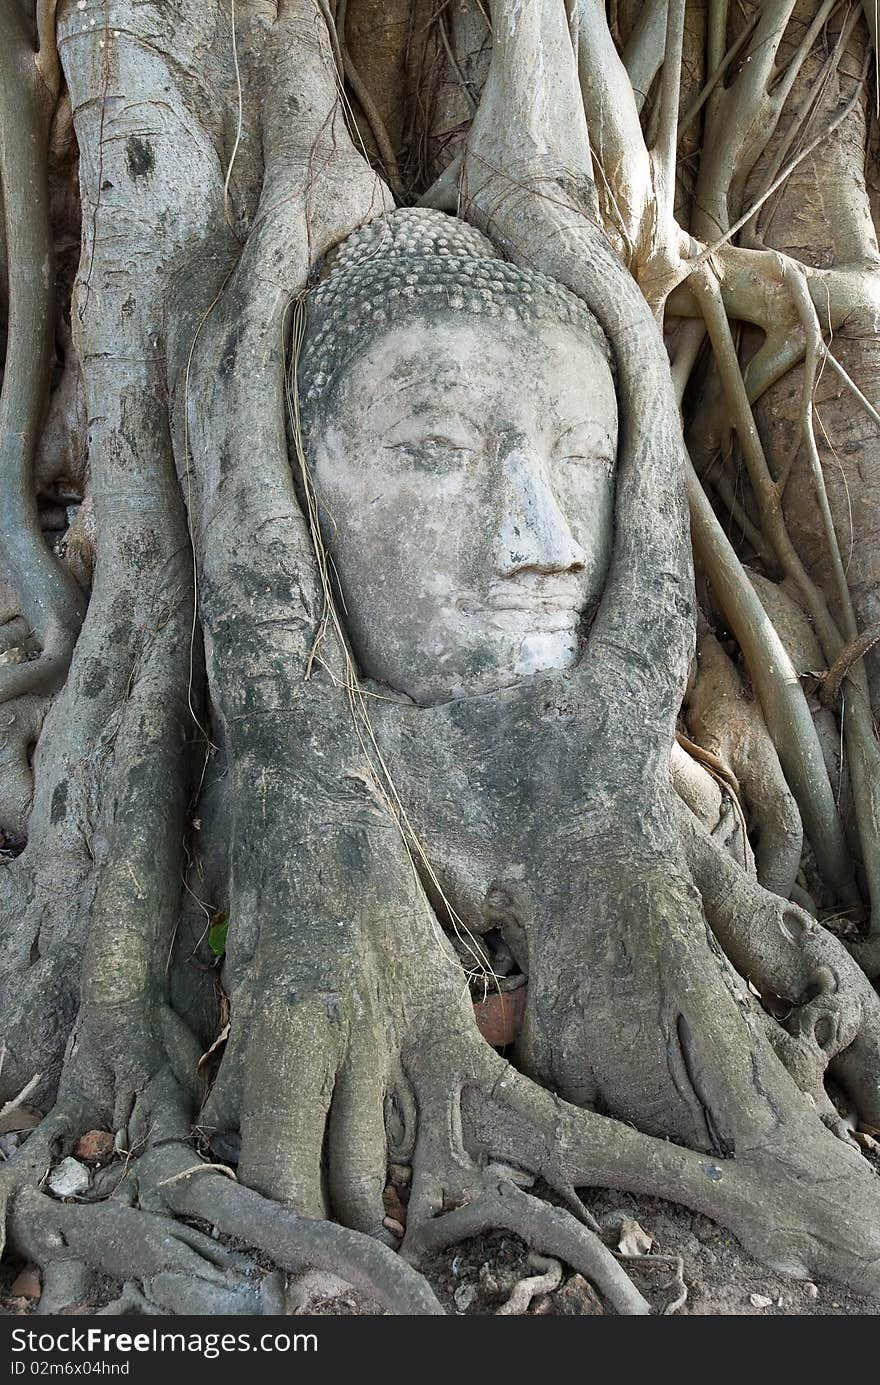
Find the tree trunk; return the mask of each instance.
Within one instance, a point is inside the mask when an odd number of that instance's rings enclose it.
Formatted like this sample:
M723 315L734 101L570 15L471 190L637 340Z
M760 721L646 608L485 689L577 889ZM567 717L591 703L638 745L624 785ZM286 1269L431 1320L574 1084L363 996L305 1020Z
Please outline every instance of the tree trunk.
M880 260L865 175L874 91L874 7L788 0L760 5L492 1L346 0L19 0L0 16L0 328L0 525L0 976L3 1223L12 1248L40 1264L53 1311L78 1302L92 1273L119 1283L118 1309L249 1314L284 1309L282 1274L330 1267L394 1313L443 1311L417 1264L435 1247L499 1226L588 1275L616 1312L651 1311L589 1224L578 1190L600 1186L652 1193L710 1215L777 1270L880 1294L880 1183L864 1151L880 1117L880 752L870 709L876 709L880 420L874 388ZM430 361L444 313L486 343L467 364L472 388L493 385L490 332L515 320L538 340L549 303L607 347L618 412L610 563L596 607L582 613L576 657L432 700L372 680L357 640L363 596L340 579L344 527L317 483L314 393L325 402L339 382L309 375L316 339L334 361L361 362L406 319ZM54 1195L44 1175L93 1128L111 1131L119 1153L75 1204ZM382 1206L390 1165L411 1167L405 1235ZM402 612L418 583L389 564L393 535L371 561ZM493 991L508 1027L494 1049L478 1027L473 1004ZM566 515L580 485L549 469L547 513ZM387 447L368 458L377 500L394 489ZM500 436L482 526L509 479ZM426 545L443 517L416 508L403 522ZM522 558L527 586L557 570ZM538 1177L563 1207L520 1191ZM431 436L430 458L470 446ZM439 308L412 308L421 290L443 292ZM400 380L389 374L378 401L386 413ZM344 446L327 423L326 453L338 462ZM456 530L448 542L466 556L474 535ZM534 415L546 432L554 410L540 397Z

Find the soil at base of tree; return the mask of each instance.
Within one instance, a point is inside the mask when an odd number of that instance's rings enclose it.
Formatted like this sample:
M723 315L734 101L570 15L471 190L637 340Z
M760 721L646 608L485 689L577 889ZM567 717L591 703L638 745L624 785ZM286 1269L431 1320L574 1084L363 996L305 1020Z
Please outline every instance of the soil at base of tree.
M775 1274L744 1252L732 1235L706 1218L659 1199L596 1190L584 1197L585 1204L599 1221L609 1245L615 1243L614 1229L625 1218L635 1221L653 1241L651 1255L682 1257L687 1299L677 1315L721 1316L880 1315L880 1300L864 1298L832 1283L798 1281ZM496 1313L517 1281L538 1273L528 1262L529 1249L516 1237L504 1232L472 1238L435 1255L421 1267L449 1315L491 1315ZM377 1305L330 1274L311 1272L290 1282L292 1310L316 1316L371 1315L383 1312ZM565 1268L559 1290L534 1299L529 1315L599 1315L613 1312L581 1277ZM658 1312L676 1298L675 1270L661 1261L655 1266L634 1264L628 1267L633 1279ZM11 1260L0 1269L0 1317L35 1314L39 1300L12 1295L12 1286L26 1266ZM104 1280L96 1289L92 1302L68 1310L71 1314L91 1312L116 1298L120 1287Z

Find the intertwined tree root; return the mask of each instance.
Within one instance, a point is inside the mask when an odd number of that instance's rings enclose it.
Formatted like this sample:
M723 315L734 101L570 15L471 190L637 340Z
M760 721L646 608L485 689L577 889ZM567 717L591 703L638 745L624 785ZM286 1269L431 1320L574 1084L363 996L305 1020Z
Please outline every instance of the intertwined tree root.
M532 63L520 56L505 73L503 43L470 148L464 212L594 303L615 346L627 411L619 485L622 524L610 587L578 679L512 693L504 704L561 762L534 811L565 823L537 875L550 909L529 938L529 1003L515 1068L479 1039L459 962L440 933L381 785L340 635L334 633L291 465L299 461L286 346L292 317L317 260L355 225L391 210L391 198L347 140L330 44L318 6L294 2L255 20L253 69L266 168L241 172L261 188L243 250L230 226L218 151L191 114L203 95L192 55L214 42L201 6L163 35L172 63L136 5L114 38L117 85L138 74L139 102L118 101L97 42L69 8L62 37L78 139L102 153L81 170L93 222L74 303L74 335L88 417L98 548L92 597L71 659L81 603L37 533L25 500L46 361L46 314L39 283L22 281L39 334L3 445L16 581L31 595L44 658L4 673L4 710L20 719L0 781L4 813L30 829L26 850L0 873L0 910L11 940L0 961L9 1035L1 1083L10 1098L40 1076L27 1101L48 1115L0 1170L8 1243L45 1271L44 1312L84 1299L95 1271L123 1284L117 1311L275 1312L285 1304L278 1269L331 1268L393 1312L438 1313L439 1303L414 1266L434 1247L500 1225L586 1273L621 1313L647 1308L588 1224L576 1190L598 1185L668 1197L728 1225L752 1253L793 1276L829 1276L869 1293L880 1293L880 1186L824 1089L827 1072L865 1123L880 1125L878 995L838 942L812 919L741 872L674 805L666 771L693 640L694 614L678 415L663 349L640 291L594 228L595 188L567 175L587 130L557 109L565 142L537 177L503 142L531 100ZM48 1167L98 1124L116 1133L121 1178L78 1205L40 1191ZM388 1245L381 1198L389 1160L411 1162L412 1188L401 1255ZM105 234L114 189L137 187L139 216L129 236ZM220 977L233 1020L206 1100L202 1052L218 1038ZM222 913L230 925L222 972L212 965L202 935ZM130 157L145 107L153 119L150 180ZM520 1174L541 1178L563 1205L553 1208L519 1189ZM69 673L44 726L31 773L28 748L69 661ZM791 1009L782 1024L766 1015L749 986ZM241 1139L235 1178L204 1145L231 1148ZM553 733L530 715L546 692ZM570 34L560 27L557 52L571 60Z
M691 1150L566 1103L519 1073L478 1037L452 953L426 936L394 980L407 991L396 1025L399 1061L379 1085L357 1081L359 1053L340 986L333 1007L308 1006L295 1064L284 1077L288 1052L275 1047L261 1070L263 1088L244 1093L238 1119L244 1139L238 1172L249 1187L198 1154L192 1133L209 1125L165 1065L130 1097L123 1175L109 1196L73 1206L38 1191L50 1163L96 1122L112 1123L125 1073L112 1073L83 1095L75 1073L98 1071L83 1055L68 1058L57 1106L3 1168L0 1178L10 1245L44 1270L47 1312L81 1297L95 1271L137 1290L143 1311L274 1312L285 1302L279 1280L259 1267L267 1261L292 1274L310 1265L334 1271L391 1312L439 1313L436 1297L412 1267L433 1250L494 1227L514 1231L534 1248L564 1261L589 1277L617 1312L645 1313L651 1309L590 1227L575 1190L595 1185L676 1199L730 1227L748 1249L775 1268L799 1276L830 1276L868 1293L880 1291L880 1182L859 1153L824 1128L810 1102L760 1050L762 1025L754 1023L752 1105L728 1121L736 1136L733 1157ZM748 973L783 995L823 967L841 983L794 1003L789 1029L800 1045L826 1021L855 1036L837 1058L841 1085L857 1073L876 1042L877 997L857 1022L839 1016L853 1002L847 957L835 938L807 926L808 943L793 934L790 908L733 872L710 842L691 842L692 857L707 849L722 891L735 893L741 911L746 888L757 905L749 938L759 965ZM381 1195L388 1159L412 1161L412 1187L401 1257L380 1240ZM281 1017L289 1025L290 1002L275 995L252 1028L251 1040L261 1047ZM760 948L772 926L788 917L783 962L769 973ZM821 1091L821 1070L836 1047L824 1031L814 1044L805 1090ZM315 1074L306 1060L311 1049L332 1066L325 1102L311 1105ZM565 1204L554 1208L516 1187L522 1173L541 1178ZM82 1031L80 1046L109 1048L105 1027ZM326 1141L330 1177L310 1175ZM386 1132L381 1103L386 1084L395 1097ZM260 1106L271 1100L272 1137L268 1137ZM156 1018L143 1014L143 1032L157 1034ZM361 1229L349 1230L326 1219L329 1212ZM743 1011L759 1011L752 997L741 995ZM385 998L386 1022L401 1002ZM865 1079L849 1090L871 1091Z

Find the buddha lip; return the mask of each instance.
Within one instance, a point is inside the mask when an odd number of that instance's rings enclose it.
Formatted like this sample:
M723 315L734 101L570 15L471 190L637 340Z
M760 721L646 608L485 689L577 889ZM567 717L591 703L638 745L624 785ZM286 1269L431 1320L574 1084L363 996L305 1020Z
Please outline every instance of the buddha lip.
M581 582L577 580L561 580L548 577L527 586L514 582L491 587L484 600L485 606L494 611L515 611L526 612L536 615L557 615L563 613L578 614L584 603L584 595Z
M552 621L555 625L564 619L577 619L580 613L580 608L572 602L540 602L527 600L519 602L489 602L482 608L490 613L500 615L509 613L529 616L540 621Z
M539 595L531 592L514 593L490 593L485 596L459 600L455 603L458 609L470 615L502 616L506 615L528 617L538 625L548 624L557 629L565 625L573 625L579 620L584 603L583 594L569 590Z

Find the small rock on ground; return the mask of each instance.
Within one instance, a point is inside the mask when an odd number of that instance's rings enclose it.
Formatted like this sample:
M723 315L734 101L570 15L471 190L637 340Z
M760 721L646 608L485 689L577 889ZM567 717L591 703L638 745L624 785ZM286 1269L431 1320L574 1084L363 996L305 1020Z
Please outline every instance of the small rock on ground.
M66 1157L48 1175L47 1183L50 1190L55 1196L61 1198L72 1197L83 1192L89 1187L90 1181L89 1169L72 1157Z
M11 1296L33 1300L37 1300L41 1297L42 1289L40 1275L38 1269L33 1266L28 1266L17 1275L10 1288Z
M101 1130L91 1130L82 1136L78 1141L74 1149L74 1154L77 1159L91 1161L106 1159L112 1156L114 1149L114 1137L112 1133Z

